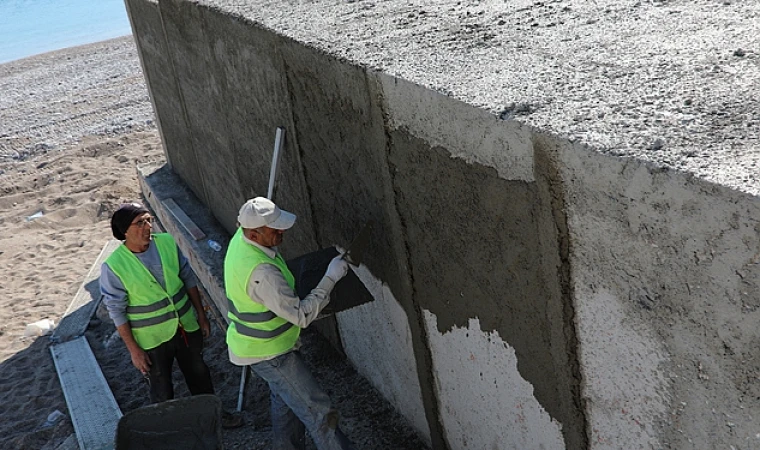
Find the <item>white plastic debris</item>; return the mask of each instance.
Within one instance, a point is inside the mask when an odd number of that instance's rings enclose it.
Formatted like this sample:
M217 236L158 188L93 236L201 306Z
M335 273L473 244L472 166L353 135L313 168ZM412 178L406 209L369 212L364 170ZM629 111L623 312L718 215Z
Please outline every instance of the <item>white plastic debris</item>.
M55 425L57 423L64 417L65 417L64 413L58 410L54 411L48 415L47 419L42 426L44 428L50 427Z
M41 211L39 211L27 217L26 216L26 221L28 222L40 217L41 217L45 214Z
M25 337L41 336L45 335L51 332L55 327L55 322L50 319L44 319L27 325L24 334Z
M218 242L209 239L207 242L209 247L213 249L213 250L217 252L221 251L222 247Z

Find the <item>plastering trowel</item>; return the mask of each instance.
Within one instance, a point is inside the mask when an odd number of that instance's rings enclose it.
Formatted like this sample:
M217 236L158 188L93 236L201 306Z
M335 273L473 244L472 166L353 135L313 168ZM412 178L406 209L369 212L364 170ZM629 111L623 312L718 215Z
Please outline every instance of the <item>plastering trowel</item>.
M331 260L340 254L335 247L329 247L287 261L288 269L294 274L297 295L302 299L314 289L323 277ZM327 316L373 301L373 297L353 270L348 270L348 274L336 284L330 295L331 301L321 312L319 318ZM373 221L368 221L341 257L345 259L354 266L358 266L361 262L364 251L369 243Z
M367 222L357 236L355 237L342 257L351 264L356 266L360 265L363 255L364 250L369 242L369 239L374 222L371 220Z

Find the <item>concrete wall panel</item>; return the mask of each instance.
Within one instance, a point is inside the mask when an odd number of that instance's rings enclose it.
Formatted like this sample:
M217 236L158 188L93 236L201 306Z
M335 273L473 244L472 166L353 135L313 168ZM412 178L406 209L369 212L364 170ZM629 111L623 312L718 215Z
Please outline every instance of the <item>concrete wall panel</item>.
M645 324L632 324L625 313L620 299L603 290L590 291L581 287L595 278L593 271L581 269L575 273L579 303L578 312L580 317L595 319L581 321L579 331L584 349L582 353L586 368L585 377L586 394L590 400L588 413L593 433L590 449L618 449L621 442L626 442L637 448L662 448L662 443L657 435L656 422L666 418L670 400L668 390L669 381L664 371L669 360L667 352L653 330Z
M759 443L755 418L760 416L760 406L754 400L760 391L754 374L760 373L759 348L760 290L758 280L760 202L755 198L679 173L652 167L638 161L601 156L590 150L567 145L559 153L568 200L568 221L572 234L573 281L577 304L581 358L589 403L594 449L618 448L622 439L632 447L699 448L717 445L751 448Z
M239 196L229 199L238 208L247 199L267 194L277 126L285 127L286 136L275 185L274 200L282 207L299 215L297 226L290 231L282 246L284 254L293 256L316 248L309 198L303 178L296 131L287 83L285 63L277 49L287 45L287 40L236 18L209 11L205 14L206 31L215 63L213 69L220 88L220 96L231 155L231 159L226 163L236 172ZM224 224L233 232L235 222Z
M341 332L343 347L347 356L357 368L397 409L430 444L430 431L427 424L414 354L411 331L408 322L408 316L400 306L389 286L373 275L366 266L362 265L354 270L373 296L376 301L339 313L337 317Z
M434 147L400 129L390 134L392 140L391 161L398 204L409 248L415 300L423 310L428 310L436 316L439 334L456 327L468 327L470 319L478 318L485 334L495 331L517 352L520 375L534 386L535 394L542 406L557 420L565 424L568 442L581 442L583 430L577 428L577 411L568 409L567 405L573 404L572 393L563 367L555 366L552 326L563 327L562 323L552 325L548 320L551 296L546 288L536 221L538 199L535 183L500 179L496 170L454 158L446 148ZM463 372L458 380L462 383L470 382ZM554 350L564 352L564 345Z
M187 113L188 125L198 164L201 168L208 203L215 215L228 230L233 229L240 204L239 199L243 198L242 189L234 163L235 159L234 149L230 142L227 121L227 109L224 103L223 82L211 44L212 38L207 35L207 22L210 11L181 0L160 1L161 12L168 43L168 50L175 69L181 96Z
M560 424L551 418L535 399L532 386L521 377L517 367L517 358L513 348L503 341L497 331L483 332L478 318L470 319L467 327L456 327L443 333L439 332L436 316L426 311L425 315L439 392L443 421L451 450L470 449L566 449Z
M381 73L377 76L383 86L383 97L388 109L388 124L391 129L403 128L433 146L441 146L447 148L453 157L459 158L469 163L475 163L496 169L501 178L512 180L533 181L533 150L530 128L515 121L504 121L485 111L404 80L389 76Z
M387 236L383 231L389 227L388 206L386 193L389 185L382 116L370 97L367 78L363 70L342 63L312 49L296 43L286 43L281 50L288 70L283 73L287 79L299 152L312 203L314 228L319 230L318 246L348 245L367 220L373 219L377 225L368 255L388 255L382 263L383 268L396 260ZM367 261L374 266L379 261Z
M199 198L205 199L205 190L187 122L185 110L171 58L168 57L168 51L158 2L154 0L125 0L138 49L143 70L145 76L167 159L177 174L183 178Z
M335 244L347 246L367 221L373 220L374 226L363 262L374 278L382 279L393 294L385 296L380 292L373 293L384 301L397 300L409 323L397 332L403 336L405 327L410 329L412 354L406 356L404 362L412 365L396 368L402 372L414 370L420 380L415 384L421 392L424 414L428 423L438 421L430 375L427 348L412 298L406 251L406 244L397 213L388 160L388 146L380 100L382 92L376 80L360 68L348 65L300 44L291 43L281 49L285 63L297 140L313 213L312 217L319 245L323 247ZM357 330L371 329L388 331L388 319L380 314L385 311L366 308L339 320L351 335ZM376 340L342 339L349 357L364 354L386 354L388 349ZM399 409L419 427L420 419L417 401L413 398L397 405ZM386 381L381 388L392 401L407 396L410 388ZM426 425L420 429L435 444L441 431L428 432ZM374 365L362 367L366 360L360 356L353 362L366 374ZM390 360L380 364L396 363Z

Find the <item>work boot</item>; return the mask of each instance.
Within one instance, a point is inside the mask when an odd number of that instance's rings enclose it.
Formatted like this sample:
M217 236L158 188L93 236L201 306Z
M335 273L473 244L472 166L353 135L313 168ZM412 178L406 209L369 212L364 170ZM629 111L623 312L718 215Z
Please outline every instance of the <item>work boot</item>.
M243 419L241 415L234 414L224 410L222 412L221 424L223 429L233 429L241 427L244 423Z

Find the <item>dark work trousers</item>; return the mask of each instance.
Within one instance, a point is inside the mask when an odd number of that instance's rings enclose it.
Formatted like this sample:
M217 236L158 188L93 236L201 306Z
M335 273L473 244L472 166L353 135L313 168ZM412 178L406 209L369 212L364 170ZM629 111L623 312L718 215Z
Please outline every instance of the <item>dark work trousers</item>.
M172 380L172 368L175 357L189 389L192 395L214 393L210 372L202 357L203 342L202 331L188 332L183 333L179 328L172 339L147 352L151 362L150 370L147 376L150 387L150 399L152 404L175 398Z

